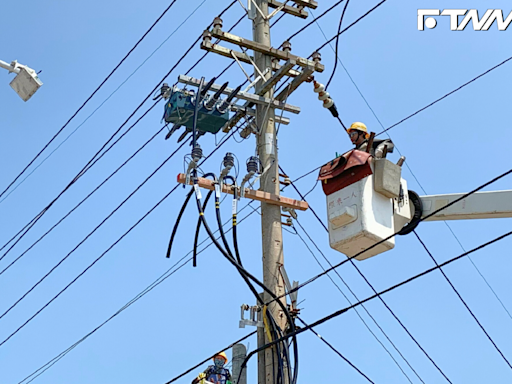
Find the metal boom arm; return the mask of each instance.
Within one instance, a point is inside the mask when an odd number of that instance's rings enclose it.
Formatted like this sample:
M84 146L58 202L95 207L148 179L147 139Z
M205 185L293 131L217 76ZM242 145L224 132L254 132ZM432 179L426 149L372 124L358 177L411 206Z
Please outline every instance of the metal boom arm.
M512 190L507 190L503 191L479 192L473 194L427 219L425 221L457 220L476 219L507 218L512 218ZM443 194L441 195L435 195L421 196L421 200L423 204L423 217L438 209L463 196L463 194Z

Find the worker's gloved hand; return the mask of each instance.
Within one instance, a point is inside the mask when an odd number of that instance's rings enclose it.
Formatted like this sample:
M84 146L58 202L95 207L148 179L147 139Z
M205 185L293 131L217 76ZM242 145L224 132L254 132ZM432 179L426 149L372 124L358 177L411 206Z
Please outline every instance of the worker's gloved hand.
M206 374L204 373L200 373L197 378L197 379L199 383L203 383L203 382L206 378Z

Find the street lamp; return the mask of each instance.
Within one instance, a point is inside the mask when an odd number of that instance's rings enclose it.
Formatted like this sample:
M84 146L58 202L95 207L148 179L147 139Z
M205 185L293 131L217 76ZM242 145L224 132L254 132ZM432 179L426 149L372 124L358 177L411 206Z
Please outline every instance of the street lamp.
M36 72L32 69L24 65L19 64L17 61L14 61L9 64L1 60L0 61L0 67L7 69L11 74L11 72L16 73L16 77L11 81L10 85L16 92L24 101L28 101L37 90L41 87L43 83L38 77Z

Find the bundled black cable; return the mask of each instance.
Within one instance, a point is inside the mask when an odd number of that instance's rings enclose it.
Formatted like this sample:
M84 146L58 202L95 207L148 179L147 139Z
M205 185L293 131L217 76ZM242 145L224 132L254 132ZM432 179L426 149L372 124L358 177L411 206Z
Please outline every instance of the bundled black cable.
M287 308L277 297L272 291L246 270L227 252L217 240L213 234L204 216L201 204L201 195L196 191L196 201L200 219L212 241L225 258L236 268L247 283L260 304L262 300L252 284L248 280L250 279L259 286L273 298L281 308L286 316L292 330L292 332L295 332L295 326ZM298 350L296 337L292 337L292 342L294 347L295 365L293 376L289 382L295 384L297 380L298 370ZM192 176L194 183L194 189L198 188L197 171L193 170Z

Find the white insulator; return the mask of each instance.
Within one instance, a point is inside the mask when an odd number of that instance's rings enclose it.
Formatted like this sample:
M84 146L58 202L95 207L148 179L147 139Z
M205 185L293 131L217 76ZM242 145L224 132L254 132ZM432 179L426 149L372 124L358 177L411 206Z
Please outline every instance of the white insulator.
M319 92L318 99L322 101L323 101L329 98L330 96L331 95L327 92L321 92L320 94Z
M315 81L314 86L314 92L317 93L323 92L325 90L325 86L323 84L317 83Z
M323 105L324 108L329 108L333 106L334 105L334 101L332 99L328 98L329 99L324 100Z

